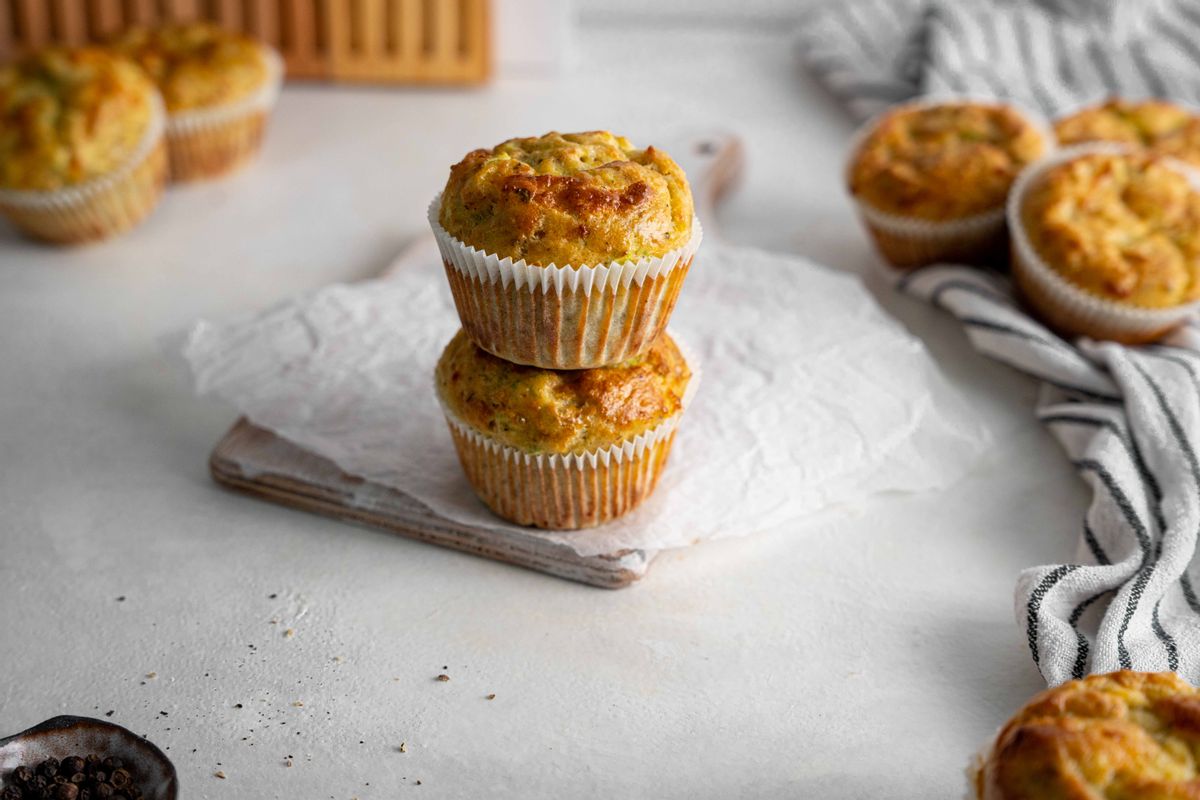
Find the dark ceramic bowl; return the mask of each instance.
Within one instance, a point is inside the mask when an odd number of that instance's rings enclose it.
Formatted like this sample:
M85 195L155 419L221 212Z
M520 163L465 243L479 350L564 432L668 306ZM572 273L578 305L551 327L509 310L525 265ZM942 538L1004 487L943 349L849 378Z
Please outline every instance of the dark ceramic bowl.
M68 756L95 753L103 757L117 757L125 761L144 793L145 800L177 800L178 783L174 766L160 749L145 739L118 725L98 719L70 716L59 716L41 723L29 729L0 740L0 779L19 766L26 765L32 767L50 757L62 759Z

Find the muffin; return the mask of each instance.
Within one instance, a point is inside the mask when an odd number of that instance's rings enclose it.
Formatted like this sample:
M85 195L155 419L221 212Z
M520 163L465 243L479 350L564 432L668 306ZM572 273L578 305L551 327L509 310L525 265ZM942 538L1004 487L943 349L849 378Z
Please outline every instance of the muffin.
M29 236L52 242L74 243L105 238L134 226L158 204L166 175L162 103L154 86L132 62L95 48L51 48L0 69L0 211Z
M1056 122L1055 131L1060 145L1073 145L1097 141L1115 142L1178 158L1200 167L1200 115L1173 103L1161 100L1134 102L1115 98L1101 104L1089 107Z
M281 60L273 50L247 37L202 21L150 29L135 27L113 41L111 47L139 64L157 83L165 102L168 115L167 134L172 180L185 181L215 177L234 170L251 160L259 152L268 116L276 98L283 73Z
M430 206L430 223L436 235L462 325L478 346L508 361L552 369L592 368L621 362L645 352L664 330L702 235L684 171L665 153L655 148L637 149L627 140L604 131L509 140L489 150L474 150L452 168L445 189Z
M1068 334L1133 343L1152 341L1170 331L1200 308L1200 192L1195 175L1180 161L1115 145L1093 144L1067 151L1035 168L1017 184L1010 209L1010 224L1014 231L1013 279L1030 305L1052 326Z
M909 269L940 261L986 263L1004 258L1004 208L1008 192L1018 173L1048 150L1049 138L1037 121L1010 105L966 101L905 104L866 125L852 148L845 179L862 219L883 257L896 268Z
M464 471L479 497L498 516L519 524L555 529L578 529L608 522L630 511L652 493L670 451L678 420L699 381L691 364L668 334L663 334L646 353L611 367L569 371L556 371L510 363L482 350L461 329L444 350L435 371L436 388Z
M1035 697L1009 721L973 769L972 794L978 800L1070 800L1078 798L1193 798L1200 787L1200 693L1174 673L1150 673L1123 671L1068 682Z

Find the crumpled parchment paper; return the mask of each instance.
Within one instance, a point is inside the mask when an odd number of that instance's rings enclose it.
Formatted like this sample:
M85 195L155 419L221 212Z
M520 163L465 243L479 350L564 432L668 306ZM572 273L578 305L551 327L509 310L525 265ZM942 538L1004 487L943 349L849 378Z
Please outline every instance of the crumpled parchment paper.
M706 242L697 256L670 326L701 357L704 379L683 418L669 462L655 494L630 516L595 530L539 534L571 546L583 556L610 553L627 547L661 551L715 538L746 535L885 491L926 491L951 485L989 444L990 433L943 378L922 345L882 312L858 279L794 258ZM220 396L258 425L333 461L345 472L409 494L439 514L464 524L495 528L508 527L476 499L461 470L434 393L432 371L442 349L459 325L442 267L431 242L381 280L322 288L247 318L195 324L183 349L199 392Z

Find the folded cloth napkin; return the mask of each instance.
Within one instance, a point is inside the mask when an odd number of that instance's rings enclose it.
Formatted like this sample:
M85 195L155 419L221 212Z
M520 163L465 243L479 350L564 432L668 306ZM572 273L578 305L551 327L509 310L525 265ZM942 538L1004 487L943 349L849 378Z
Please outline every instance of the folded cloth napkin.
M897 287L957 316L977 351L1040 379L1046 387L1038 407L1039 420L1054 434L1094 494L1080 530L1078 563L1039 566L1021 572L1016 591L1016 617L1025 630L1033 659L1051 686L1087 674L1123 669L1176 671L1194 683L1200 683L1200 602L1189 569L1196 555L1200 515L1200 331L1189 325L1160 345L1133 347L1084 339L1069 344L1024 313L1014 301L1011 289L999 278L967 267L941 265L906 273Z
M1200 6L1193 0L1033 0L999 3L993 0L825 0L808 11L800 27L800 54L810 69L861 120L891 104L925 94L976 94L1014 100L1052 115L1113 94L1131 98L1157 96L1196 103L1200 90Z

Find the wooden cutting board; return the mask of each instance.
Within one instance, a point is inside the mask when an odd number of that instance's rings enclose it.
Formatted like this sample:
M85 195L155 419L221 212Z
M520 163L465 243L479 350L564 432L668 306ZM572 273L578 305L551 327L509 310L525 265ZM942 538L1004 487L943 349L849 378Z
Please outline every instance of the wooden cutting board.
M645 576L657 552L636 549L589 557L579 556L568 546L550 543L530 530L496 530L459 524L437 515L420 502L402 492L346 475L328 460L287 441L243 418L237 421L217 445L210 458L211 475L219 484L264 500L366 526L602 588L622 588ZM712 213L719 198L730 189L740 172L743 157L739 141L728 133L687 137L665 148L681 163L690 178L707 239L715 239L716 231ZM414 259L431 257L432 237L414 244L391 268L400 271Z

